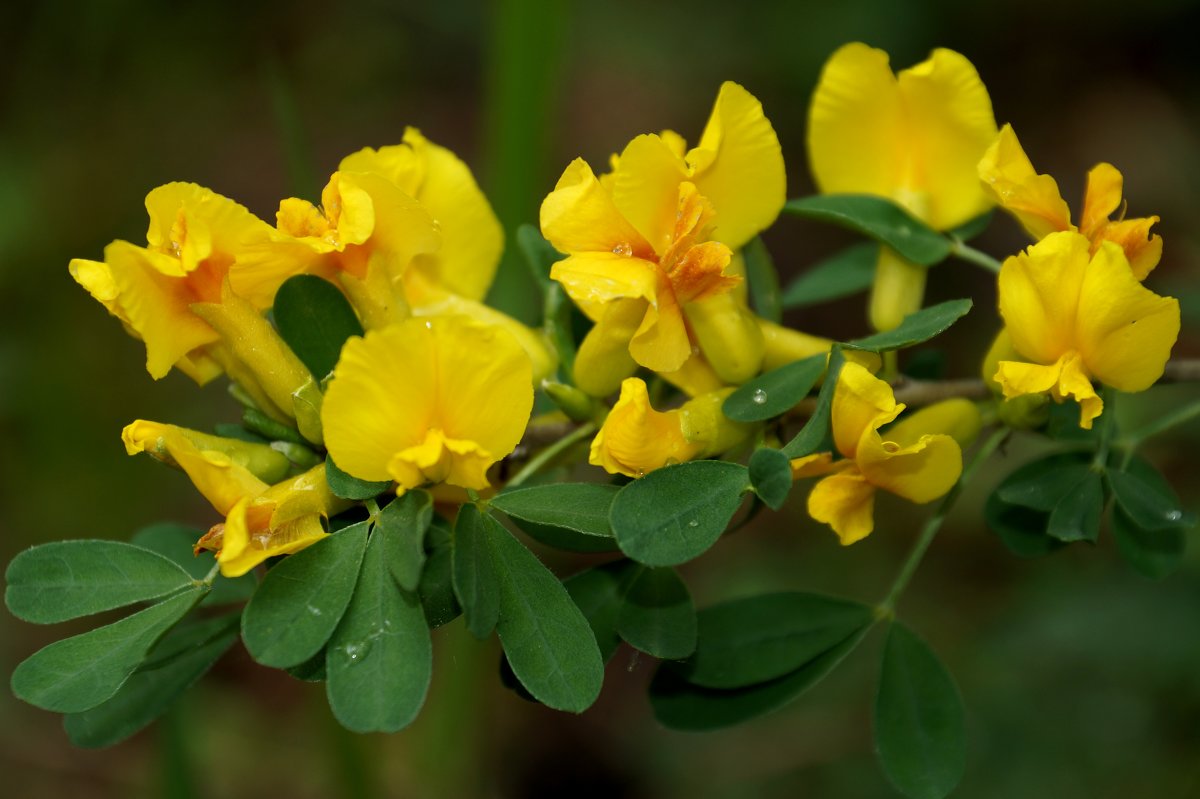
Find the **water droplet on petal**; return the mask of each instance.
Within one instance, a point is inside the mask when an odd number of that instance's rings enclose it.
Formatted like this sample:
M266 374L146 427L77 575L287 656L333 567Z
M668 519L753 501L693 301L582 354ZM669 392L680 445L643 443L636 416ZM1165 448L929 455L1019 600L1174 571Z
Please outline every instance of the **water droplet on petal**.
M752 401L758 405L762 405L766 403L767 399L767 392L762 389L756 389L752 395Z
M612 253L623 256L632 256L632 246L627 242L622 242L615 245L612 250Z

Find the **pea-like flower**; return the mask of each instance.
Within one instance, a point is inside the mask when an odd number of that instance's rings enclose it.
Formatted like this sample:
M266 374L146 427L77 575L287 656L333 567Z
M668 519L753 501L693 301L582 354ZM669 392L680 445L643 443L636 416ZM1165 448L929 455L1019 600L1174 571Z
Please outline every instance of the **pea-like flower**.
M222 573L229 577L240 576L270 557L295 553L327 535L321 520L348 508L350 503L333 495L324 476L324 463L296 476L285 477L290 467L286 458L266 445L228 439L170 425L138 420L125 427L122 437L129 455L146 453L185 472L196 488L225 518L198 541L195 548L216 550Z
M651 406L645 382L638 378L628 378L622 383L620 396L591 444L589 463L600 466L610 473L638 477L666 465L718 455L743 443L754 433L755 426L731 421L722 413L722 404L734 389L726 388L696 396L675 410L657 411Z
M968 400L952 399L924 408L883 431L879 429L895 420L907 406L896 402L890 386L857 363L849 362L842 367L832 402L831 419L834 442L841 459L834 460L834 452L819 453L792 460L794 478L827 475L813 487L808 499L808 513L817 521L831 525L844 546L857 542L872 532L875 493L881 488L918 504L930 502L946 494L960 478L962 467L961 447L969 444L980 431L979 411Z
M1006 397L1047 393L1059 402L1071 397L1081 404L1081 427L1088 429L1103 410L1103 402L1092 384L1093 378L1120 391L1135 392L1151 387L1161 376L1181 326L1178 300L1158 296L1140 283L1120 245L1103 240L1093 255L1091 241L1081 233L1067 231L1050 234L1021 253L1005 260L999 276L999 305L1013 348L1029 362L1000 361L995 377Z
M569 165L540 209L542 234L567 257L554 265L551 276L596 324L581 345L575 375L578 386L596 395L608 394L640 365L658 372L674 372L682 368L697 344L722 380L740 383L757 372L762 360L762 335L753 317L730 291L742 279L730 269L732 253L775 220L786 198L785 174L779 141L759 102L742 87L729 81L723 85L698 146L688 151L681 136L670 132L637 136L616 159L612 173L599 178L581 158Z
M979 177L1001 206L1015 217L1035 241L1059 231L1077 231L1087 237L1094 255L1103 241L1111 241L1122 248L1137 280L1144 280L1161 258L1163 243L1161 237L1149 231L1160 217L1124 218L1123 199L1123 176L1112 164L1100 163L1088 172L1079 226L1072 223L1069 209L1053 177L1036 173L1011 126L1005 125L978 165ZM1121 218L1112 221L1111 216L1119 209Z
M993 203L978 182L976 166L997 132L990 97L975 68L962 54L946 49L935 49L928 60L893 75L886 52L853 42L838 49L825 65L812 99L808 135L809 161L820 192L870 194L889 198L936 230L949 230L985 212ZM882 248L869 308L872 325L881 331L896 327L905 315L918 309L924 296L926 268L908 262L888 248Z
M524 432L533 404L532 370L529 358L513 337L499 327L480 324L465 317L450 316L408 320L347 341L325 396L322 412L326 446L335 463L346 472L365 481L395 480L398 494L428 483L443 483L478 490L488 487L487 468L513 451Z

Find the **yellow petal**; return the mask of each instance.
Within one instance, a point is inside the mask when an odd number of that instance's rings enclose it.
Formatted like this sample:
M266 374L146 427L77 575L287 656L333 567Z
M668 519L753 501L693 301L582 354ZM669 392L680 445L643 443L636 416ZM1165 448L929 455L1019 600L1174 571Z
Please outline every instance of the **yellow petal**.
M1001 392L1001 387L995 378L1001 361L1018 361L1022 358L1013 346L1007 328L1002 327L993 340L984 359L981 374L983 379L993 392Z
M906 316L919 310L923 302L928 269L906 260L889 247L880 246L875 275L870 294L868 314L872 327L878 331L888 331L897 328Z
M417 257L416 267L427 279L445 290L479 301L484 298L494 277L504 243L503 228L468 166L451 151L426 139L416 128L405 129L403 144L375 149L367 148L344 159L339 167L342 171L376 173L392 181L405 193L419 201L436 221L442 235L441 248L435 253L429 251Z
M389 469L396 455L426 444L431 431L438 430L446 439L472 443L494 460L510 454L524 432L533 401L532 372L529 358L512 336L497 327L483 325L463 317L412 319L346 342L322 408L326 444L335 462L346 472L365 480L394 479ZM452 457L467 455L450 448Z
M256 499L256 503L271 503L270 526L275 528L305 516L315 516L327 518L348 509L353 503L334 495L326 479L325 464L322 463L302 473L272 486Z
M964 398L952 398L935 403L905 416L882 434L884 439L905 447L913 445L926 435L945 434L955 440L961 448L967 448L974 442L982 428L982 417L976 404Z
M475 490L486 488L489 484L486 475L487 468L498 459L474 442L448 439L440 429L432 429L421 443L395 454L388 465L388 471L397 483L397 495L426 483L438 484L445 483Z
M621 216L630 223L658 254L664 254L672 242L679 201L679 186L688 178L686 164L659 136L645 133L633 139L622 152L612 181L612 199Z
M1081 288L1089 260L1089 241L1079 233L1062 232L1050 235L1021 253L1005 260L999 275L999 307L1014 348L1025 358L1044 365L1054 363L1066 352L1075 348L1075 323Z
M869 482L915 503L922 504L943 496L959 479L962 469L961 449L958 443L948 435L921 435L912 444L902 445L886 433L881 437L877 431L867 430L858 446L856 460L863 475ZM901 433L913 432L910 428Z
M1160 261L1163 248L1163 241L1159 235L1150 233L1150 228L1160 220L1156 215L1148 218L1137 218L1108 223L1098 228L1093 237L1093 250L1097 251L1102 241L1110 241L1123 248L1134 275L1139 281L1143 281Z
M815 485L809 495L807 505L810 516L816 521L829 524L838 535L842 545L850 545L864 538L872 532L874 499L876 488L854 469L827 476Z
M157 453L157 457L176 465L186 473L196 488L220 514L228 514L235 504L245 498L256 498L268 488L267 483L255 476L251 471L224 452L216 450L203 450L191 441L181 428L140 420L127 425L122 434L127 453L132 455L144 452Z
M838 49L825 64L811 102L808 132L809 159L816 185L822 193L865 193L891 197L902 181L907 159L902 144L906 135L899 85L889 66L887 53L860 43L850 43Z
M630 353L630 342L646 317L648 306L644 299L620 299L603 305L603 314L585 336L576 353L573 375L576 386L591 396L604 397L617 391L623 381L634 373L638 366Z
M849 468L854 465L854 461L845 459L835 462L831 452L820 452L790 460L793 479L800 479L817 476L822 476L839 469L836 467L844 465Z
M225 522L221 550L217 557L223 575L230 578L241 576L271 557L292 554L327 536L318 516L305 516L275 528L252 527L253 522L249 512L249 500L244 500L231 510Z
M368 198L374 223L370 237L358 246L369 251L370 257L382 260L389 275L395 280L404 275L416 257L440 252L444 239L429 211L417 200L401 191L395 184L377 175L369 173L341 173L340 188L343 203L348 197L362 195ZM338 233L343 236L344 227L351 224L348 209L343 212ZM345 255L350 264L355 261L356 247L347 244ZM366 215L360 203L358 212Z
M534 383L539 384L554 373L558 365L557 355L540 330L531 328L502 312L482 303L462 296L450 294L431 304L414 307L411 312L415 318L442 316L464 316L486 325L491 325L501 328L515 339L530 359Z
M1118 390L1130 392L1145 390L1160 378L1180 329L1179 301L1157 295L1144 287L1134 275L1121 249L1115 244L1105 242L1092 260L1084 277L1080 294L1076 333L1083 362L1090 374Z
M1070 213L1066 203L1062 198L1056 182L1050 176L1037 174L1019 142L1011 126L1006 123L977 166L979 178L1005 210L1014 215L1033 239L1039 240L1054 232L1071 230Z
M1108 163L1099 163L1088 172L1082 210L1079 225L1079 231L1091 239L1096 229L1108 222L1111 215L1120 207L1122 198L1123 177L1117 169Z
M1049 393L1056 401L1061 402L1068 398L1074 398L1081 406L1081 427L1089 430L1092 426L1092 420L1102 414L1103 404L1083 367L1079 354L1073 350L1066 353L1052 365L1043 365L1005 361L1000 362L996 380L1001 384L1005 397L1010 399L1026 395Z
M681 431L680 411L657 412L651 407L645 383L637 378L629 378L622 383L620 397L591 444L589 463L600 466L610 473L638 477L668 464L686 461L695 457L700 447L688 441Z
M576 159L564 171L555 188L543 201L540 212L540 223L543 236L559 251L565 253L599 252L635 253L644 258L653 255L653 250L637 231L618 211L609 193L603 188L590 167L583 159Z
M148 194L145 203L150 219L147 237L149 248L177 258L178 267L184 275L202 267L218 270L221 274L216 280L217 285L229 265L243 249L272 235L271 226L254 216L244 207L230 199L195 184L177 182L158 187Z
M860 440L866 431L875 429L895 419L906 406L896 403L891 388L886 382L875 377L864 367L856 363L846 362L842 367L834 394L831 409L831 422L835 443L839 452L847 458L854 458Z
M120 316L146 345L148 373L156 380L166 375L173 365L193 351L218 340L219 336L207 323L192 312L190 306L197 299L185 279L166 275L161 267L175 259L125 242L117 241L106 247L105 256L117 294L116 302L121 308Z
M684 309L701 351L718 376L728 384L739 384L748 380L761 370L765 352L764 338L755 315L731 293L720 293L687 304Z
M987 210L993 204L979 183L976 168L980 158L997 133L991 102L986 89L972 64L958 52L940 48L933 51L929 59L899 73L898 80L906 117L906 140L900 145L909 148L909 172L894 198L907 206L935 229L946 230L966 222ZM906 203L905 194L914 199Z
M555 263L551 269L550 278L561 283L565 291L581 308L595 312L600 310L603 303L622 298L641 298L654 301L659 271L655 263L627 255L609 252L585 252L571 255Z
M693 180L700 192L712 202L717 214L712 237L734 249L739 248L774 222L786 200L786 177L780 143L758 100L740 85L728 81L722 84L712 112L697 147L687 154L686 159L692 170Z
M660 377L689 396L693 397L722 388L726 385L715 372L697 348L693 347L691 355L678 370L658 373Z
M637 363L654 371L672 372L680 369L693 352L684 320L684 316L668 278L660 273L659 285L654 302L649 305L643 320L630 341L629 353Z

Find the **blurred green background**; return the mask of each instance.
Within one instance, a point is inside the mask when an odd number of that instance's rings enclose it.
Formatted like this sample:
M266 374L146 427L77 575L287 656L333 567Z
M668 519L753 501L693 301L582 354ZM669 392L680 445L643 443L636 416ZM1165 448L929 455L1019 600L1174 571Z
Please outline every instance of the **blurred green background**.
M1186 0L1060 4L1019 0L976 2L623 2L255 3L49 0L6 8L0 103L0 562L38 541L85 537L120 537L163 517L206 528L216 519L182 476L123 454L118 432L134 417L205 427L236 415L220 384L199 390L177 373L156 384L143 370L144 352L66 274L70 257L98 258L108 240L145 236L144 194L167 180L199 181L271 220L280 197L313 194L344 153L396 142L409 124L470 162L507 225L536 220L537 206L569 159L581 154L597 166L635 134L670 127L696 139L722 79L737 79L761 99L782 140L792 197L812 192L803 150L807 101L822 61L843 42L861 40L890 51L895 67L909 66L940 45L966 53L989 86L999 122L1012 121L1038 169L1055 175L1073 205L1091 164L1108 159L1124 172L1132 215L1159 214L1167 252L1150 286L1182 299L1186 326L1175 355L1196 357L1200 288L1200 63L1193 38L1200 16ZM24 797L283 796L873 797L891 795L871 753L870 710L880 640L873 636L844 666L800 701L773 716L719 734L685 735L660 729L643 694L654 664L619 651L598 706L577 718L524 703L495 680L497 652L450 629L436 633L435 685L421 720L398 736L351 737L332 723L320 689L257 666L238 649L189 694L175 715L111 751L71 749L57 719L0 694L0 767L7 795ZM1200 555L1194 538L1185 569L1159 584L1139 578L1121 563L1107 540L1030 563L1012 556L979 522L985 491L1032 451L1018 440L969 493L940 537L902 603L901 612L948 662L966 699L971 762L957 795L968 797L1179 797L1200 795ZM803 515L802 489L784 512L762 521L683 571L700 605L757 590L812 589L874 601L882 593L913 537L921 511L885 501L876 535L848 551ZM947 346L951 376L972 376L997 323L992 282L972 266L949 262L931 276L930 301L972 295L978 306ZM839 232L785 219L766 235L785 280L849 241ZM1190 509L1200 509L1193 463L1200 432L1195 426L1154 442L1146 453L1168 473ZM845 338L866 332L861 298L842 301L789 320L810 332ZM0 613L0 672L64 632L20 623ZM1178 385L1122 403L1127 425L1197 396L1198 387ZM999 217L977 245L1000 257L1025 244L1015 223ZM512 263L495 296L519 314L534 307L524 276ZM564 574L580 564L550 556Z

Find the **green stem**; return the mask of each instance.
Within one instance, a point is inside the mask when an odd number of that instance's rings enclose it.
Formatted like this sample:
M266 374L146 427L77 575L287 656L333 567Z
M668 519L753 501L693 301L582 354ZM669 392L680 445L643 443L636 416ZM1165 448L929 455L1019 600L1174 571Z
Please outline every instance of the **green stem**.
M1112 434L1115 426L1116 402L1117 393L1108 386L1104 386L1101 391L1103 406L1101 418L1100 440L1092 462L1092 471L1102 472L1106 469L1112 440Z
M892 617L894 613L895 604L911 579L949 512L960 495L964 487L980 466L997 448L1010 432L1006 427L997 430L984 442L964 469L960 479L943 499L934 515L926 522L919 536L885 598L877 605L877 614L879 618Z
M212 567L202 582L204 585L211 586L219 572L220 564L215 561Z
M1127 449L1130 454L1146 440L1193 419L1200 415L1200 401L1183 406L1161 417L1127 436L1122 443Z
M952 238L951 254L959 259L979 266L993 273L999 273L1002 263L986 253L972 247L960 240Z
M506 482L506 487L515 487L522 484L535 475L547 464L566 450L593 434L596 430L596 424L588 422L544 449L526 463L524 467L512 478Z

